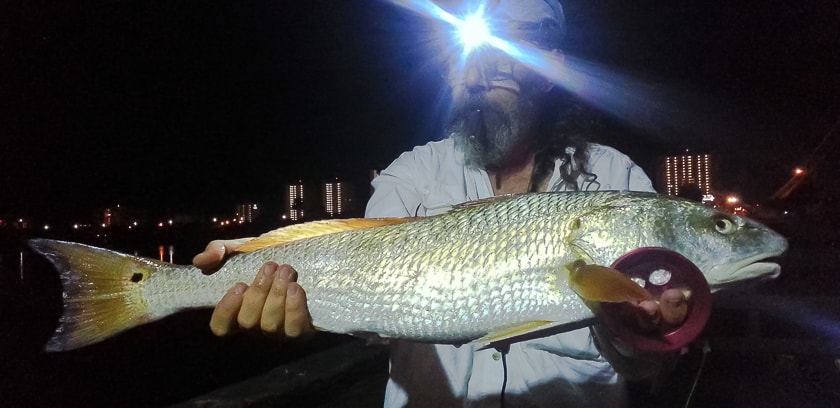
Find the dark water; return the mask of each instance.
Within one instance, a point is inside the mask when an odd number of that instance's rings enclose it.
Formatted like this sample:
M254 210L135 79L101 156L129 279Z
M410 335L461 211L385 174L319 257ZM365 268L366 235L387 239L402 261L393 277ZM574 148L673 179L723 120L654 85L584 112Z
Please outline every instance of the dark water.
M229 339L218 339L208 331L209 311L188 312L133 330L91 347L63 353L46 353L41 350L55 326L61 309L59 283L51 265L13 242L0 250L0 378L0 397L3 406L42 407L69 406L108 406L147 407L166 406L187 400L221 387L267 372L278 365L291 362L350 341L347 337L324 334L309 343L280 345L259 335L239 335ZM810 355L737 353L714 350L708 356L691 406L809 406L828 407L839 406L840 373L834 364L836 356L817 354ZM792 302L817 296L840 297L840 253L836 231L826 226L793 224L782 229L791 239L791 250L782 261L783 273L780 278L749 290L749 294L781 295ZM679 373L673 377L665 391L654 399L644 390L634 392L635 406L683 406L703 356L698 345L680 362ZM840 345L840 315L830 314L803 319L765 324L765 331L778 331L779 336L825 340ZM745 315L734 312L717 312L707 328L708 335L743 335ZM763 405L756 402L769 400L775 404ZM21 274L20 262L21 250L24 264Z

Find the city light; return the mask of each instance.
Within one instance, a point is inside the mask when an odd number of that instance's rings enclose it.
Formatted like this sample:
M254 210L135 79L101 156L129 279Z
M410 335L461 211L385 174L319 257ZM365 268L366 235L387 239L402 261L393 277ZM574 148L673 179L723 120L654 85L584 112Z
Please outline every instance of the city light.
M237 213L219 216L195 216L187 214L156 214L147 218L143 216L145 210L117 205L107 208L96 208L92 219L74 218L60 221L58 229L44 220L25 218L16 213L0 219L0 232L13 234L17 231L33 231L43 234L49 230L49 235L64 234L72 235L73 239L98 237L105 237L105 231L118 235L125 233L135 238L147 228L163 232L202 223L206 227L220 228L246 225L255 221L260 212L271 211L269 206L252 202L245 202L236 206ZM280 214L269 214L269 217L278 217L285 223L301 221L305 220L304 215L326 217L332 218L346 215L355 210L354 190L352 185L339 181L339 176L334 179L320 183L323 201L319 203L317 195L309 193L309 187L301 180L288 187L288 194ZM205 222L212 219L212 224Z
M706 201L710 198L712 189L711 184L712 177L711 172L712 163L710 154L701 154L691 155L687 154L680 156L672 156L666 157L664 165L666 194L674 196L678 196L686 186L691 185L696 186L703 195L702 201Z

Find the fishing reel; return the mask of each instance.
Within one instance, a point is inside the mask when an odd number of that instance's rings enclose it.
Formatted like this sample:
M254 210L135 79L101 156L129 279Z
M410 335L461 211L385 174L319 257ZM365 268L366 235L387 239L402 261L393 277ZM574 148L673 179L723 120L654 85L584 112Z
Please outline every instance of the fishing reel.
M626 312L626 305L615 303L602 303L601 308L600 320L622 344L630 348L637 353L664 353L679 350L691 343L703 330L711 314L712 300L710 288L704 276L697 266L679 253L664 248L654 247L647 247L634 250L620 257L612 264L612 268L621 272L645 288L654 298L659 299L663 292L670 289L677 289L685 293L687 304L686 319L676 327L651 332L627 323Z

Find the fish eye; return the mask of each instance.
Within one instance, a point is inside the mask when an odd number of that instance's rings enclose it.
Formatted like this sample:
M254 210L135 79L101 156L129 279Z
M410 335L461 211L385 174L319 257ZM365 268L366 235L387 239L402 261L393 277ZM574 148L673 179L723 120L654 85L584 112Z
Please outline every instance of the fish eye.
M737 227L734 221L728 218L720 217L715 220L715 228L719 233L724 234L729 234L734 232Z

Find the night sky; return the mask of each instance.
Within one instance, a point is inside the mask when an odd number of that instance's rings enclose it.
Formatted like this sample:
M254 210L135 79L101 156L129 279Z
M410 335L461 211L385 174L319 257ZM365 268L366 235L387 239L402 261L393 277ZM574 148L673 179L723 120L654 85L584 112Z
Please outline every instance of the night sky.
M283 184L300 179L314 183L335 177L364 179L369 169L382 169L402 151L440 136L439 106L440 72L425 61L429 25L423 19L377 0L310 0L292 5L287 1L46 1L4 2L0 9L0 217L13 215L68 218L117 203L163 213L231 209L234 203L280 193ZM793 166L808 162L823 167L822 176L833 181L831 161L838 153L838 130L831 131L840 118L840 1L617 1L572 0L564 2L570 26L565 52L638 78L669 97L670 121L651 127L605 117L604 140L624 150L649 170L657 157L683 148L716 154L727 176L720 187L740 190L756 201L767 197L787 179Z

